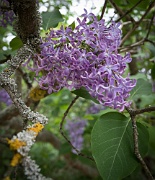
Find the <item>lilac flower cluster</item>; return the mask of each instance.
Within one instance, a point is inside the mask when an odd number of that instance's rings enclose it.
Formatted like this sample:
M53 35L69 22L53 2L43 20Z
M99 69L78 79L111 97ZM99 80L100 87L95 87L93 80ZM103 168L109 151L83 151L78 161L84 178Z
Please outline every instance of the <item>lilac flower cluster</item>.
M128 77L125 78L122 76L125 70L127 62L128 63L132 61L128 52L125 56L118 54L117 50L121 40L121 31L119 28L120 24L118 23L112 22L110 26L106 26L104 20L98 20L94 14L90 13L88 14L86 10L82 16L82 20L78 19L77 18L78 24L73 31L71 27L63 28L62 26L60 30L51 30L47 36L42 43L41 48L41 55L36 55L33 69L36 73L37 76L41 70L43 72L43 76L39 80L39 84L41 88L48 90L48 93L56 92L65 87L70 90L77 89L83 87L104 106L108 106L123 111L125 107L131 104L125 100L129 97L129 93L136 84L136 80L132 80Z
M3 89L1 90L0 91L0 103L3 102L8 106L12 104L12 101L10 97L7 92Z
M5 27L9 24L12 25L12 23L14 20L14 14L13 10L7 10L0 8L0 27ZM9 7L9 2L6 0L2 0L0 6L3 7Z
M68 121L66 126L66 130L67 129L69 133L69 137L72 144L78 151L81 151L83 146L83 136L82 136L84 132L85 127L87 123L86 120L78 120L76 121ZM77 154L76 150L74 149L72 149L72 152L76 154Z

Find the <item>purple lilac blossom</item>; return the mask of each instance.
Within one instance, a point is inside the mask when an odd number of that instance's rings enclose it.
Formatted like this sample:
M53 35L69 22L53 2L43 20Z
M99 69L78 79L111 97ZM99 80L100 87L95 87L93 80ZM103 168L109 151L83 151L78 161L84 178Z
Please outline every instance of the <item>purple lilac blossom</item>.
M2 102L6 104L8 106L12 104L12 101L10 97L7 92L3 89L1 89L0 92L0 104Z
M69 137L72 144L78 151L81 151L83 147L83 135L85 127L87 123L87 121L85 120L78 120L76 121L67 121L66 128L67 129L69 133ZM74 154L78 154L77 153L75 149L72 149L72 151Z
M94 14L90 13L88 14L86 10L82 16L83 20L77 19L78 24L73 31L70 27L65 28L63 27L59 30L51 30L50 32L44 40L42 40L41 50L41 54L36 54L35 57L34 67L30 69L36 72L36 75L38 75L40 71L44 72L42 76L39 80L39 84L41 88L48 90L48 93L56 92L60 90L64 87L68 88L69 90L78 89L83 87L104 106L108 106L123 112L125 107L129 107L131 103L126 100L129 96L129 93L133 88L136 84L136 80L132 80L128 77L123 77L123 74L128 63L132 60L129 53L123 56L119 54L117 50L120 44L121 40L121 31L119 28L120 24L118 23L112 22L110 26L107 27L105 24L105 20L98 20Z
M14 14L13 10L5 10L0 8L0 27L6 27L9 23L9 25L13 25L12 24L14 20ZM0 5L5 7L9 7L9 2L6 0L2 0Z
M105 107L103 105L99 104L92 103L88 108L86 113L89 114L96 114L100 112L100 111L105 109Z

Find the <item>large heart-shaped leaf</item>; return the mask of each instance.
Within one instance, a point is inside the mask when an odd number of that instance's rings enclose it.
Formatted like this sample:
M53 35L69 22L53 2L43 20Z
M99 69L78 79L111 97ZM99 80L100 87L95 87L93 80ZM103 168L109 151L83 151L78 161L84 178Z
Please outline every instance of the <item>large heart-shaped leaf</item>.
M132 126L130 119L123 115L117 112L111 112L105 114L101 116L97 122L95 124L92 131L91 137L92 153L96 162L97 166L98 169L101 175L104 180L119 180L131 174L138 164L137 160L134 155L133 139L133 135ZM147 130L143 125L139 124L138 123L139 140L139 144L141 151L143 155L147 152L148 134Z

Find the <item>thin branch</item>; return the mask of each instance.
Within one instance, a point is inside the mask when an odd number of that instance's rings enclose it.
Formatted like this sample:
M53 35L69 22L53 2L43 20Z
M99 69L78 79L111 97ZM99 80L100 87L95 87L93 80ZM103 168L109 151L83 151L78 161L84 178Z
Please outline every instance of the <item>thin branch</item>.
M122 40L120 47L121 46L124 44L124 43L130 36L135 30L136 28L137 30L137 28L142 21L145 17L150 11L154 6L155 2L155 1L153 1L145 12L144 15L142 15L141 19L137 22L136 23L132 29L128 32Z
M32 88L32 85L29 77L27 73L23 72L21 68L19 68L18 67L17 72L18 70L26 84L29 89Z
M148 39L151 29L151 25L152 26L155 15L155 10L152 16L151 20L149 24L148 31L146 36L145 39Z
M109 0L110 2L116 10L118 12L119 16L123 16L124 14L125 13L121 10L123 9L121 9L117 6L113 0ZM129 15L126 16L127 21L130 21L135 22L135 20Z
M143 39L135 43L130 45L131 46L126 46L122 48L122 47L119 48L119 52L123 52L129 50L133 48L144 44L145 39Z
M155 42L152 41L148 39L145 39L145 41L150 43L155 46Z
M146 108L134 110L131 112L134 113L135 116L139 114L143 114L142 113L155 111L155 107L148 107Z
M71 142L67 137L63 131L63 126L65 119L67 116L70 110L76 101L79 97L80 96L76 96L72 101L65 112L60 124L60 132L62 135L66 140L72 147L77 153L79 155L86 158L91 160L93 161L95 160L91 157L87 156L86 155L82 153L73 146Z
M100 17L100 21L102 19L105 11L108 0L105 0L102 10L101 16Z
M127 11L125 12L127 13L125 13L118 19L115 21L117 22L121 20L123 18L128 14L131 12L132 12L133 9L140 4L143 0L139 0L134 6Z
M151 173L142 157L139 151L138 135L138 132L136 122L135 116L137 115L134 110L126 108L126 109L130 115L132 123L133 132L134 148L134 152L137 158L141 164L143 168L144 169L146 174L149 178L150 180L154 180L154 179Z
M132 23L131 21L125 21L127 22L122 22L122 26L125 26L129 24L133 24ZM143 19L142 22L150 22L152 20L148 19Z
M18 70L16 68L16 70L14 74L15 78L15 82L17 85L17 93L21 93L22 91L22 78Z

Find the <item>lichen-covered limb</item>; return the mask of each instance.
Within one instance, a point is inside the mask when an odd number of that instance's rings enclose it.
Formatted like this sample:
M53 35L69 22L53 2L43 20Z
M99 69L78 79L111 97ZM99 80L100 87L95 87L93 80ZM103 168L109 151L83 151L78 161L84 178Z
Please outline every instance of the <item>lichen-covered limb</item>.
M20 65L23 62L27 59L29 58L29 57L32 53L32 51L29 46L25 45L19 49L16 54L12 59L7 61L8 67L5 69L4 70L1 74L0 72L0 86L4 85L6 82L8 77L9 78L11 76Z

